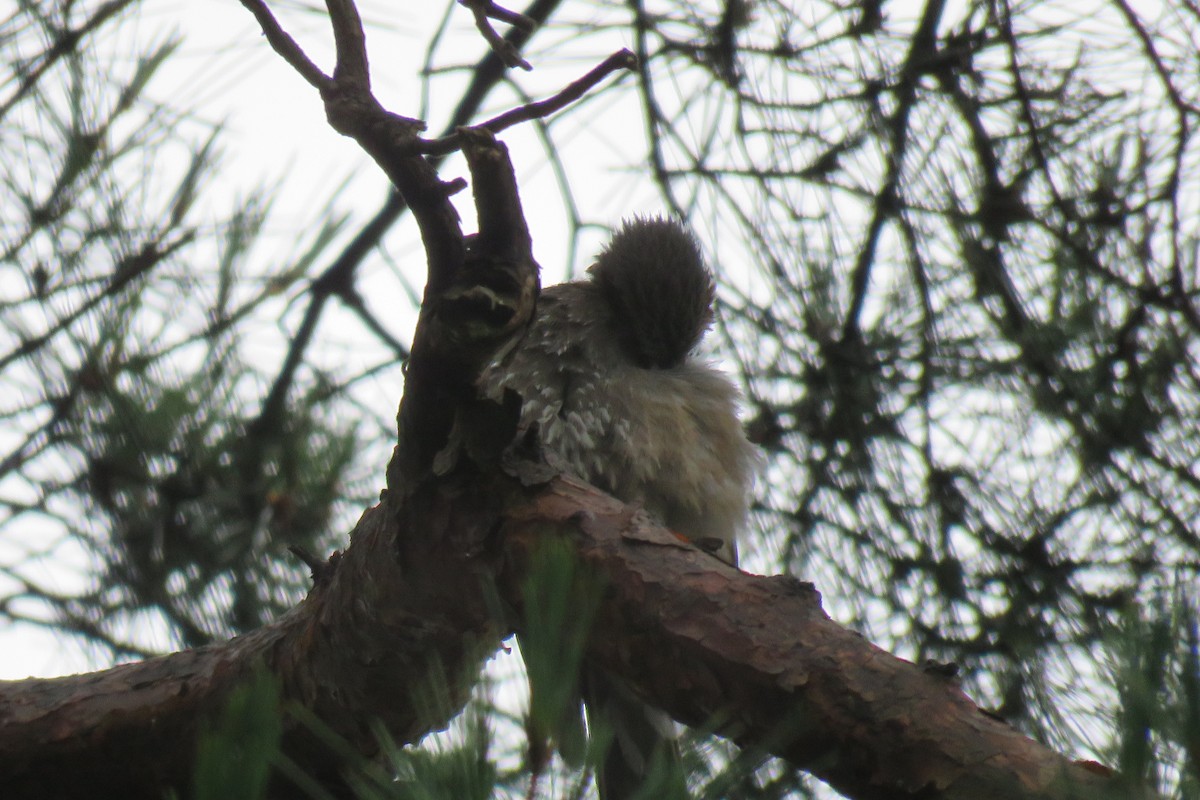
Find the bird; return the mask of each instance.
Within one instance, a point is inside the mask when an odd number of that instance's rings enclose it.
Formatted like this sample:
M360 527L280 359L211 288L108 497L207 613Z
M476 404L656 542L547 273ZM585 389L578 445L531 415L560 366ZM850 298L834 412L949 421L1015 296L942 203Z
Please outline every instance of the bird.
M733 381L696 350L714 320L715 283L695 236L679 221L664 217L639 217L627 220L597 256L587 278L548 287L541 292L533 319L520 340L484 370L479 381L484 394L494 399L511 389L522 398L518 430L534 432L549 462L628 504L640 507L657 522L729 564L737 564L736 534L746 524L751 486L760 458L756 448L748 441L737 413L741 396ZM590 729L610 729L613 739L596 775L601 800L627 800L643 785L654 751L670 754L675 729L667 716L649 706L616 677L585 665L581 689Z

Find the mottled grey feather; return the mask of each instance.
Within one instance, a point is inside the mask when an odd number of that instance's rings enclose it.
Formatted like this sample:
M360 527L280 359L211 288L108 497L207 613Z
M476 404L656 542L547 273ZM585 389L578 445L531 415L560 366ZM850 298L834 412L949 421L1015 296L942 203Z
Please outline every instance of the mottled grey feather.
M735 534L746 521L749 488L758 458L737 417L738 392L726 376L693 352L712 320L713 282L693 237L678 223L658 218L629 222L602 253L590 271L592 279L549 287L542 292L535 318L521 341L484 372L480 386L493 398L512 388L523 398L521 427L536 429L550 461L627 503L641 505L663 525L700 543L717 542L716 556L736 563ZM609 761L620 758L636 730L642 754L633 753L601 786L605 800L617 800L629 793L614 787L629 785L655 746L653 732L665 728L649 709L643 709L644 720L610 720L618 735ZM617 687L618 692L596 691L589 713L596 714L601 696L631 695L627 688ZM604 676L591 676L587 683L603 690Z

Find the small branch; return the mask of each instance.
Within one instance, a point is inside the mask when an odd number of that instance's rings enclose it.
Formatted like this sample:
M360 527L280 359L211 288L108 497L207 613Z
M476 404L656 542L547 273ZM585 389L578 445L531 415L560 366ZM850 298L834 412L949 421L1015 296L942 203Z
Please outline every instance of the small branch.
M335 42L336 62L334 77L337 81L351 81L369 90L370 82L368 61L361 19L353 0L327 0L326 5L329 12Z
M286 549L309 567L313 584L328 582L341 557L341 552L336 552L326 560L322 560L299 545L290 545Z
M548 116L580 98L610 74L621 69L632 70L637 67L637 59L629 49L623 49L610 56L580 79L571 83L557 94L547 99L514 109L488 121L482 125L494 134L518 123Z
M476 245L478 251L506 262L529 265L533 264L532 241L523 212L515 176L504 145L496 140L493 133L485 128L460 128L457 134L463 142L463 152L472 176L473 190L479 230ZM535 265L517 280L521 282L537 276Z
M326 75L311 61L292 37L282 29L270 11L262 0L242 0L242 4L256 17L271 47L308 82L317 89L324 91L332 85L332 79Z
M537 23L532 19L524 14L507 9L489 0L457 0L460 4L469 8L476 13L482 13L487 17L505 22L527 33L532 33L536 28Z
M413 144L425 123L387 111L371 93L368 60L360 16L352 0L327 0L337 55L333 78L326 77L317 70L294 42L278 25L260 0L243 0L258 17L275 49L320 91L329 124L337 132L352 138L376 161L403 197L417 220L427 255L431 283L446 281L461 266L463 251L459 220L447 197L457 188L440 181L433 167L420 157Z
M474 16L476 26L493 51L507 67L519 67L526 71L532 70L532 66L520 56L518 49L512 42L499 35L488 19L498 19L524 31L531 32L535 26L534 21L522 14L503 8L491 0L458 0L459 4L470 9Z
M552 97L515 108L477 126L494 134L521 123L549 116L579 99L611 73L621 69L634 70L637 66L637 59L629 49L623 49L607 58L599 65ZM463 147L460 132L434 140L417 140L416 146L421 153L428 155L445 155Z
M409 348L393 336L383 324L368 309L360 293L353 287L349 287L338 295L344 305L356 315L366 328L390 348L398 361L403 361L411 355ZM419 302L415 300L414 307Z
M424 492L430 472L445 474L465 449L472 452L471 458L499 456L476 448L487 440L507 444L515 433L516 411L478 400L474 387L480 371L503 343L525 327L534 312L538 290L538 273L508 151L489 131L479 128L461 128L459 134L472 181L481 231L464 255L462 269L435 274L432 264L406 374L405 390L398 418L399 444L387 472L387 487L399 497ZM498 438L487 433L502 429L508 431Z

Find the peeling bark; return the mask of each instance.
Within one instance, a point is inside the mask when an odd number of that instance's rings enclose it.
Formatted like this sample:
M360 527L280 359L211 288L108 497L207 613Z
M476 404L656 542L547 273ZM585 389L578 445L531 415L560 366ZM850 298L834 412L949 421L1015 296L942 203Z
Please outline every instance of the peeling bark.
M0 784L6 797L160 797L165 787L186 785L198 722L218 708L229 691L262 663L282 680L284 701L301 703L366 756L376 751L368 723L378 718L399 742L413 742L443 725L462 704L483 660L494 652L519 616L492 618L484 595L494 585L504 603L519 612L524 565L542 536L563 536L574 542L583 563L605 578L606 589L589 646L589 657L625 678L644 698L686 724L707 726L740 745L779 756L854 798L1131 798L1152 796L1096 765L1073 763L978 709L953 680L890 655L827 618L814 587L786 576L757 577L739 571L645 521L644 515L567 477L529 486L498 472L475 486L474 502L454 491L438 491L417 516L398 524L387 500L366 513L330 575L297 608L273 625L221 645L69 678L7 682L0 686ZM340 761L301 724L288 719L283 753L329 785L337 785ZM450 702L431 708L429 687L445 683ZM427 543L397 547L397 539Z
M280 680L284 704L300 703L365 756L378 748L368 725L377 718L401 741L413 741L429 730L439 728L462 706L483 658L499 645L503 628L488 615L481 590L479 560L461 552L459 536L422 537L427 544L423 554L410 547L408 568L397 559L395 541L403 533L386 501L366 512L353 533L354 544L327 566L327 572L302 603L273 624L221 644L78 676L0 682L0 795L6 798L161 797L168 788L187 789L198 733L204 723L222 708L230 692L263 666ZM318 780L337 785L341 761L304 724L286 715L283 752ZM471 527L458 512L446 510L446 497L428 504L429 531L436 532L438 518L460 530ZM431 706L429 687L450 686L450 704Z
M514 555L528 553L549 529L571 537L583 562L606 579L608 589L591 635L588 656L622 677L649 702L684 723L712 730L741 746L777 756L823 780L850 798L961 798L965 800L1012 798L1150 798L1154 794L1093 763L1072 762L981 710L942 669L921 667L891 655L826 616L814 585L786 576L756 576L744 573L650 525L641 514L569 478L562 478L508 518L507 546Z

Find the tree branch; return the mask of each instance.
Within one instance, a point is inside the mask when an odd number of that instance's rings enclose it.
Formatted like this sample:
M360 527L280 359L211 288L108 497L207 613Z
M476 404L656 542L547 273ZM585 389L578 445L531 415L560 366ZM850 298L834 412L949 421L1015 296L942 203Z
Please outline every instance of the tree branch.
M365 314L365 307L355 302L354 275L363 258L377 245L386 232L408 207L399 192L393 190L381 207L350 241L344 249L313 282L310 301L290 345L283 364L262 403L260 411L251 425L251 432L277 430L296 372L331 293L339 296L356 312ZM488 53L475 68L472 80L463 95L446 129L448 135L470 121L489 92L500 80L505 70L495 54ZM561 0L534 0L522 16L536 24L546 19ZM396 352L408 358L408 346L396 341L372 320L365 323ZM519 49L529 38L529 31L515 27L505 38ZM431 156L429 162L436 168L442 156ZM247 470L251 475L257 472L258 466L248 463Z
M264 2L260 0L242 0L242 4L254 15L271 47L311 85L319 90L323 90L330 85L331 81L307 56L293 38L283 30Z
M632 70L637 68L637 57L626 48L611 55L581 78L573 82L553 96L544 100L530 103L508 111L483 123L479 126L496 134L515 125L549 116L581 98L610 74L620 69ZM444 155L459 149L462 141L456 133L436 140L421 140L419 144L420 152L430 155Z
M491 25L489 19L496 19L506 22L528 33L534 29L534 22L530 18L497 5L493 0L457 0L460 4L470 9L474 16L476 27L492 49L507 67L518 67L527 71L532 70L532 65L521 57L517 48L511 41L501 37Z
M459 539L437 541L401 526L386 502L366 512L352 535L353 545L328 564L307 598L277 622L225 643L69 678L0 682L0 782L5 798L162 797L169 787L182 791L189 785L197 733L233 689L263 665L280 680L283 703L302 705L359 752L369 756L378 750L368 721L378 719L400 741L414 741L427 731L440 728L465 700L482 658L499 645L502 629L491 618L484 600L477 559L458 551ZM341 784L342 759L305 725L288 715L284 721L283 753L316 779L329 785ZM445 505L453 499L443 494L430 505L447 513L458 531L479 530L478 523ZM408 574L395 555L395 542L404 537L409 555L420 558L421 569ZM450 704L431 708L428 688L444 684L449 692ZM433 548L417 554L415 542Z
M259 21L272 47L310 83L320 90L329 123L334 130L355 139L383 170L402 195L417 220L426 249L431 283L441 286L461 267L463 256L462 237L457 214L447 199L455 186L441 183L434 168L422 158L413 158L418 132L424 129L424 123L386 111L371 93L368 61L361 21L354 3L349 0L331 0L327 1L336 49L336 64L332 79L323 75L284 31L261 0L242 0Z
M224 644L71 678L0 682L0 782L9 797L154 796L188 778L190 742L202 718L261 662L281 678L285 703L301 703L366 755L377 751L366 721L378 718L399 742L414 742L442 725L463 701L480 661L496 649L511 625L491 616L485 597L492 573L504 602L519 610L524 569L534 548L548 536L565 536L608 584L589 645L589 657L622 677L645 698L687 724L708 726L743 746L775 754L854 798L1010 798L1128 800L1153 796L1098 765L1071 762L977 708L942 670L924 669L888 654L827 618L814 587L785 576L763 577L744 574L644 521L645 516L568 477L541 483L537 466L525 464L509 470L533 485L497 471L471 485L448 479L430 496L420 519L401 514L387 501L364 514L346 552L332 562L304 602L277 623ZM340 763L303 724L287 719L283 754L325 782L335 782ZM451 690L451 702L431 712L425 690L440 675ZM115 751L130 760L115 772L107 758Z
M646 525L643 516L571 478L556 479L527 506L510 512L504 534L513 558L520 564L552 529L571 538L584 564L606 578L607 590L589 641L588 657L625 679L646 700L680 721L730 738L742 747L769 752L820 778L850 798L930 798L976 800L1008 798L1148 798L1154 795L1098 765L1071 762L978 708L941 669L923 668L889 654L828 618L812 585L787 576L753 577L683 542L667 530ZM519 605L517 588L508 585L504 598Z

